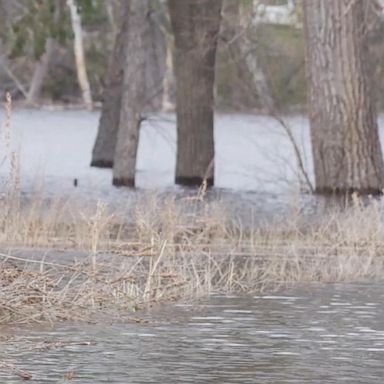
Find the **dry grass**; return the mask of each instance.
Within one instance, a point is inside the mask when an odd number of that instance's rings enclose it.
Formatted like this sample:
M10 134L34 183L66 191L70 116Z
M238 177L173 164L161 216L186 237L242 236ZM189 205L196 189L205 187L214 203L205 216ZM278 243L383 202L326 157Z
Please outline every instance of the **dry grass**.
M17 220L3 220L0 235L0 247L7 248L38 247L33 258L17 256L11 252L0 254L0 323L72 320L86 320L104 313L120 318L149 303L191 299L215 292L249 292L279 288L299 282L321 282L354 281L365 279L380 279L384 277L384 229L381 203L373 201L365 206L356 198L348 210L330 213L315 225L307 226L301 224L302 216L293 216L274 228L244 228L240 221L234 222L225 216L225 209L218 203L208 203L201 199L178 201L170 197L162 199L155 195L144 198L124 214L132 220L128 223L112 213L100 202L91 213L76 212L69 203L53 203L49 209L37 209L34 203L16 213ZM62 250L52 259L44 258L42 248ZM67 256L76 249L82 252L76 259Z

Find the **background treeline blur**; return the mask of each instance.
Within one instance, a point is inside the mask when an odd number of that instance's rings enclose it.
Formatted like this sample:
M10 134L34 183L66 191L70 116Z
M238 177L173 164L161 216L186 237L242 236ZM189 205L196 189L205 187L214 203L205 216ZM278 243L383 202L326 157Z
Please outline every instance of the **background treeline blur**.
M0 56L0 92L10 91L14 99L26 99L32 102L40 101L66 103L76 103L81 99L76 74L76 67L73 49L73 34L69 11L65 0L0 0L0 31L1 35ZM256 55L269 83L271 93L277 105L283 109L299 108L304 106L306 98L303 33L299 1L292 2L284 0L238 0L245 13L252 7L258 6L260 20L249 25L245 32L253 43ZM120 25L121 11L121 0L77 0L77 5L80 11L88 76L94 101L101 101L108 63L113 50L113 44ZM216 79L216 104L218 108L242 110L262 109L257 95L249 84L248 74L231 55L222 30L223 35L219 42ZM147 76L149 88L161 82L161 77L165 75L167 64L167 45L172 38L167 12L166 2L162 0L151 0L154 24L152 33L154 37L153 58L154 63ZM384 23L374 24L371 29L371 48L374 53L373 68L379 106L384 108ZM264 17L269 8L284 11L284 7L292 17L288 20L270 19ZM47 58L43 55L49 55L48 62L44 71L41 89L35 90L37 66ZM160 99L153 102L153 107L158 108L161 104ZM171 90L170 99L174 97Z
M0 55L0 92L10 91L14 100L26 100L32 103L50 102L61 103L76 103L82 99L78 84L73 46L73 33L70 15L66 0L0 0L0 32L1 36ZM250 7L259 6L259 20L250 23L245 31L253 45L261 67L268 81L270 92L279 108L284 110L304 107L306 100L303 30L301 20L301 9L299 1L235 0L241 3L242 12L246 14ZM109 62L121 21L121 0L76 0L80 11L87 71L94 102L101 101ZM232 55L223 22L219 41L215 91L217 108L231 110L255 110L262 109L257 93L250 85L249 74L241 64L241 58ZM159 110L162 105L162 90L163 79L172 64L173 40L165 0L151 0L153 48L151 53L152 61L147 70L147 87L153 91L152 107ZM373 66L379 106L384 108L384 23L372 24L370 31L371 48L374 54ZM168 97L170 102L174 101L173 81L169 81L171 88Z

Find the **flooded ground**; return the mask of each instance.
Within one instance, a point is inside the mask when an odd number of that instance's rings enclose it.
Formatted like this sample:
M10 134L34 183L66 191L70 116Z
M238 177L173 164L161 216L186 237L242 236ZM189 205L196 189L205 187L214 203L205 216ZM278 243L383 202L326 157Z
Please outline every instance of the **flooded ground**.
M15 110L12 116L11 125L14 139L14 147L20 155L22 181L28 186L40 180L44 181L47 192L72 192L74 178L79 179L79 190L106 198L111 195L111 171L89 167L91 155L98 124L99 112L73 111ZM215 120L215 138L216 160L215 181L218 189L229 189L233 191L281 192L295 179L296 169L293 151L286 135L277 122L270 118L256 115L230 114L218 114ZM140 134L137 170L137 187L144 189L173 187L174 178L176 143L175 116L171 114L162 114L149 117L143 124ZM287 119L298 141L299 146L305 151L305 157L309 157L308 144L308 124L306 118L295 116ZM307 162L311 174L310 157Z
M33 110L17 109L13 112L11 122L13 148L19 156L19 166L22 195L28 197L36 193L55 198L69 196L83 200L103 200L112 205L126 205L145 192L155 192L159 194L185 195L185 190L173 185L176 154L176 139L175 116L171 114L162 114L149 117L141 128L136 178L138 190L134 191L124 188L111 187L112 170L89 167L92 149L97 131L99 112ZM218 114L215 118L215 148L216 154L215 177L216 187L208 193L208 198L219 199L235 212L251 212L256 220L286 213L290 208L305 207L310 211L319 206L321 210L324 202L309 195L300 193L300 178L292 145L283 129L274 119L264 116L240 114ZM304 163L309 176L313 180L313 171L309 138L308 119L302 116L289 116L286 120L302 153ZM3 180L9 177L10 168L0 160L0 176ZM384 115L379 120L382 132L384 128ZM2 144L7 142L3 139L0 143L0 153L5 153ZM74 179L78 180L78 187L74 188Z
M248 383L349 383L382 383L384 372L384 310L382 305L384 298L382 284L377 284L303 286L278 294L250 297L213 297L208 301L200 304L161 308L146 314L147 324L131 324L104 326L89 325L85 326L67 325L51 330L15 331L18 340L1 345L0 359L32 373L36 383L58 383L68 371L74 373L73 383L213 383L217 384ZM0 381L12 384L21 380L1 372ZM46 347L51 342L57 343L57 347Z
M123 188L118 189L111 186L112 174L110 170L89 167L92 149L97 129L99 112L72 111L15 110L12 116L12 125L13 146L20 157L20 169L21 191L24 196L30 196L36 191L50 197L70 196L95 200L100 199L113 204L125 204L146 191L154 191L167 194L184 195L184 191L174 185L176 142L175 117L169 113L150 117L143 125L140 138L137 169L137 192ZM250 206L257 214L266 216L272 211L279 213L291 204L296 204L298 199L298 180L296 163L291 144L279 125L273 119L261 116L220 114L216 118L215 138L216 156L215 178L216 186L210 193L209 197L229 202L228 206L235 204L237 210L248 210ZM307 120L299 116L287 118L302 150L309 173L312 174L310 157ZM9 167L2 165L0 169L0 175L6 178L9 174ZM77 189L73 184L74 179L79 180Z
M384 316L382 283L353 285L345 284L301 287L276 295L249 297L213 297L205 303L186 305L169 306L144 314L148 323L116 325L62 325L53 329L0 329L0 362L31 372L35 383L56 383L64 381L64 375L73 372L75 383L229 383L381 383L384 375ZM49 197L69 196L92 200L99 199L115 205L128 203L145 191L179 195L186 193L173 185L175 161L175 124L173 115L154 116L142 128L139 151L137 180L139 189L135 191L111 187L111 171L89 168L93 142L96 134L98 114L81 111L53 111L17 110L12 117L13 145L20 157L21 194L29 198L37 189ZM276 122L269 118L249 115L221 115L216 118L215 138L217 159L215 173L216 186L207 198L226 200L234 213L251 212L258 217L270 217L286 211L294 204L311 207L320 201L298 193L297 170L291 144ZM289 117L288 121L305 155L308 172L312 177L307 120L302 117ZM0 371L0 382L16 384L21 380L4 367ZM4 180L9 176L9 169L2 164L0 174ZM76 189L73 184L75 177L79 181ZM380 126L384 130L384 118Z

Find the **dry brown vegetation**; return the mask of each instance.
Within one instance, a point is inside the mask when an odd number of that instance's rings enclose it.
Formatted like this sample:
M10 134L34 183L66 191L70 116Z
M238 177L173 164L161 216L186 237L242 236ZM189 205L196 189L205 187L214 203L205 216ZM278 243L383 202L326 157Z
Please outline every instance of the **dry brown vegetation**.
M109 213L108 207L99 202L92 212L75 211L71 202L55 202L43 209L33 202L24 207L12 203L12 215L1 214L0 246L8 251L0 254L0 323L72 320L86 320L104 313L116 318L127 316L144 305L166 301L191 299L215 292L249 292L279 288L298 282L321 282L354 281L364 279L378 279L384 277L384 230L380 202L372 201L365 206L356 197L348 210L331 213L312 226L302 225L302 216L293 215L277 226L258 228L244 227L240 221L234 221L226 217L225 208L218 202L209 203L200 198L180 200L153 195L144 197L126 212L117 214ZM3 213L11 208L3 203Z

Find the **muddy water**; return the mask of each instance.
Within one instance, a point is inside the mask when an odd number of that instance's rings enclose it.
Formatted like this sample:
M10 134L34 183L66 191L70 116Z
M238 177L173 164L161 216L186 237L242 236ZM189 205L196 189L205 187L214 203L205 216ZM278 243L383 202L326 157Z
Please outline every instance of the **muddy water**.
M104 326L62 326L53 330L17 331L18 340L2 345L0 359L32 373L36 383L59 383L67 371L74 371L73 383L213 383L217 384L252 383L363 383L382 383L384 375L384 291L380 283L375 284L306 286L293 289L280 294L249 297L213 297L205 303L163 308L147 315L148 323ZM65 346L43 350L32 347L41 341L69 343ZM0 377L0 381L12 384L21 381L3 372Z

